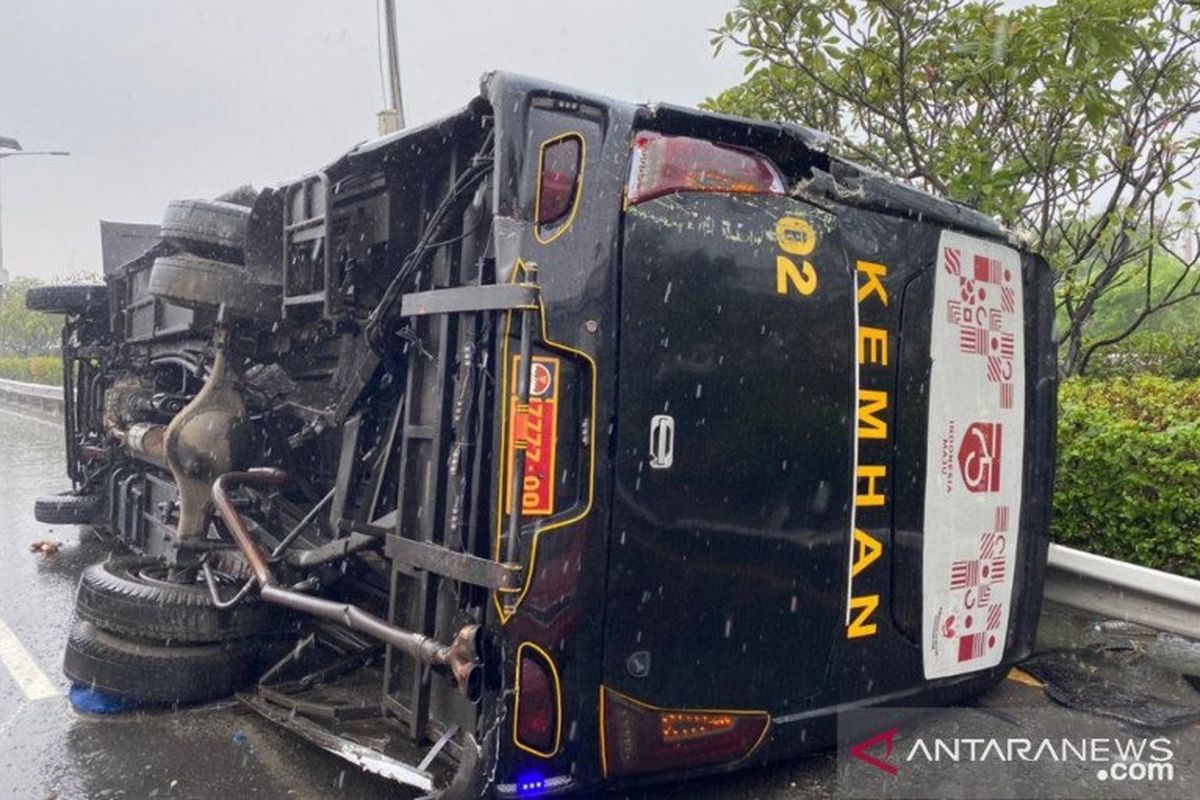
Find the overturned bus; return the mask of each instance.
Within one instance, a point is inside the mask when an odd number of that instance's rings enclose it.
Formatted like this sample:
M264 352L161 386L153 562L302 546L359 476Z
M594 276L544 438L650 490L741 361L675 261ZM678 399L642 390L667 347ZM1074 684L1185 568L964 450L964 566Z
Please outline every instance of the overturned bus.
M82 574L64 671L77 685L147 703L183 704L235 693L261 716L377 774L442 797L554 795L724 771L796 756L834 743L836 710L850 706L949 704L986 689L1032 649L1047 551L1056 385L1051 277L1044 261L987 218L830 156L821 135L793 125L759 123L668 105L633 105L499 72L464 109L436 122L359 145L324 168L267 190L170 204L160 226L105 226L105 284L32 289L29 307L65 315L63 346L69 491L38 501L39 520L92 525L112 536L116 553Z

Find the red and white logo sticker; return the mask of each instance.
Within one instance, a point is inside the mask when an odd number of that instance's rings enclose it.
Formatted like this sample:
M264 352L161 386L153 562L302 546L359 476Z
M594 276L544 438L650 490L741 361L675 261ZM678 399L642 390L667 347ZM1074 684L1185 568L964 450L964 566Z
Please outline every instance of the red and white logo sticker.
M544 397L550 390L552 386L552 375L550 367L545 363L535 360L531 369L531 376L530 393L536 397Z
M975 493L996 492L1000 490L1002 444L1003 444L1003 426L999 423L976 422L968 426L958 450L957 459L964 486L970 491Z
M923 594L922 651L926 678L951 676L993 667L1001 661L1005 647L1018 548L1024 445L1024 312L1020 254L1004 245L946 231L938 245L940 269L935 270L926 473L922 590Z

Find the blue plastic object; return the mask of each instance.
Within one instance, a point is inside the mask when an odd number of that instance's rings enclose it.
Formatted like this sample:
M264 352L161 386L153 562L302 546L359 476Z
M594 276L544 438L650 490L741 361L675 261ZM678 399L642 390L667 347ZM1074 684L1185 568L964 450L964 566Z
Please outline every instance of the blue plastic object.
M124 696L107 693L76 684L72 684L67 694L69 701L76 710L84 713L97 714L115 714L135 710L144 706L138 701Z

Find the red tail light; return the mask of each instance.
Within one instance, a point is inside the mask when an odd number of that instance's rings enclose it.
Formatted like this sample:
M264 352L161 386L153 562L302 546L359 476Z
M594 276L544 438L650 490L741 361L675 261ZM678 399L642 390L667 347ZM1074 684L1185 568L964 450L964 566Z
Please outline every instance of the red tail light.
M559 681L553 662L541 648L527 641L518 647L516 683L517 690L514 709L514 739L518 746L536 755L547 757L553 756L558 751L561 728L561 705Z
M641 132L635 136L627 195L627 203L634 204L675 192L706 192L784 194L786 187L780 172L770 160L758 154L688 137L666 136L651 132Z
M734 762L749 756L764 739L770 723L769 714L756 711L724 711L701 709L662 709L645 704L606 688L601 688L602 738L602 760L606 776L625 776L685 769Z
M546 141L541 148L536 204L537 236L548 241L567 227L578 201L583 160L584 144L579 134L571 133Z

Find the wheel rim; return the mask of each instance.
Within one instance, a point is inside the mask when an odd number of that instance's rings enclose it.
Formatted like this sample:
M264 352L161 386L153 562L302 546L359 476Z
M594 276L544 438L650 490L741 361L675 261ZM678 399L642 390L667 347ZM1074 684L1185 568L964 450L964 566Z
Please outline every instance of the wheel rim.
M148 585L182 588L191 588L196 590L207 589L198 572L193 572L193 577L190 581L172 580L167 576L170 568L164 564L147 564L123 570L129 578ZM232 589L238 585L238 579L226 572L214 569L212 573L214 578L220 589Z

